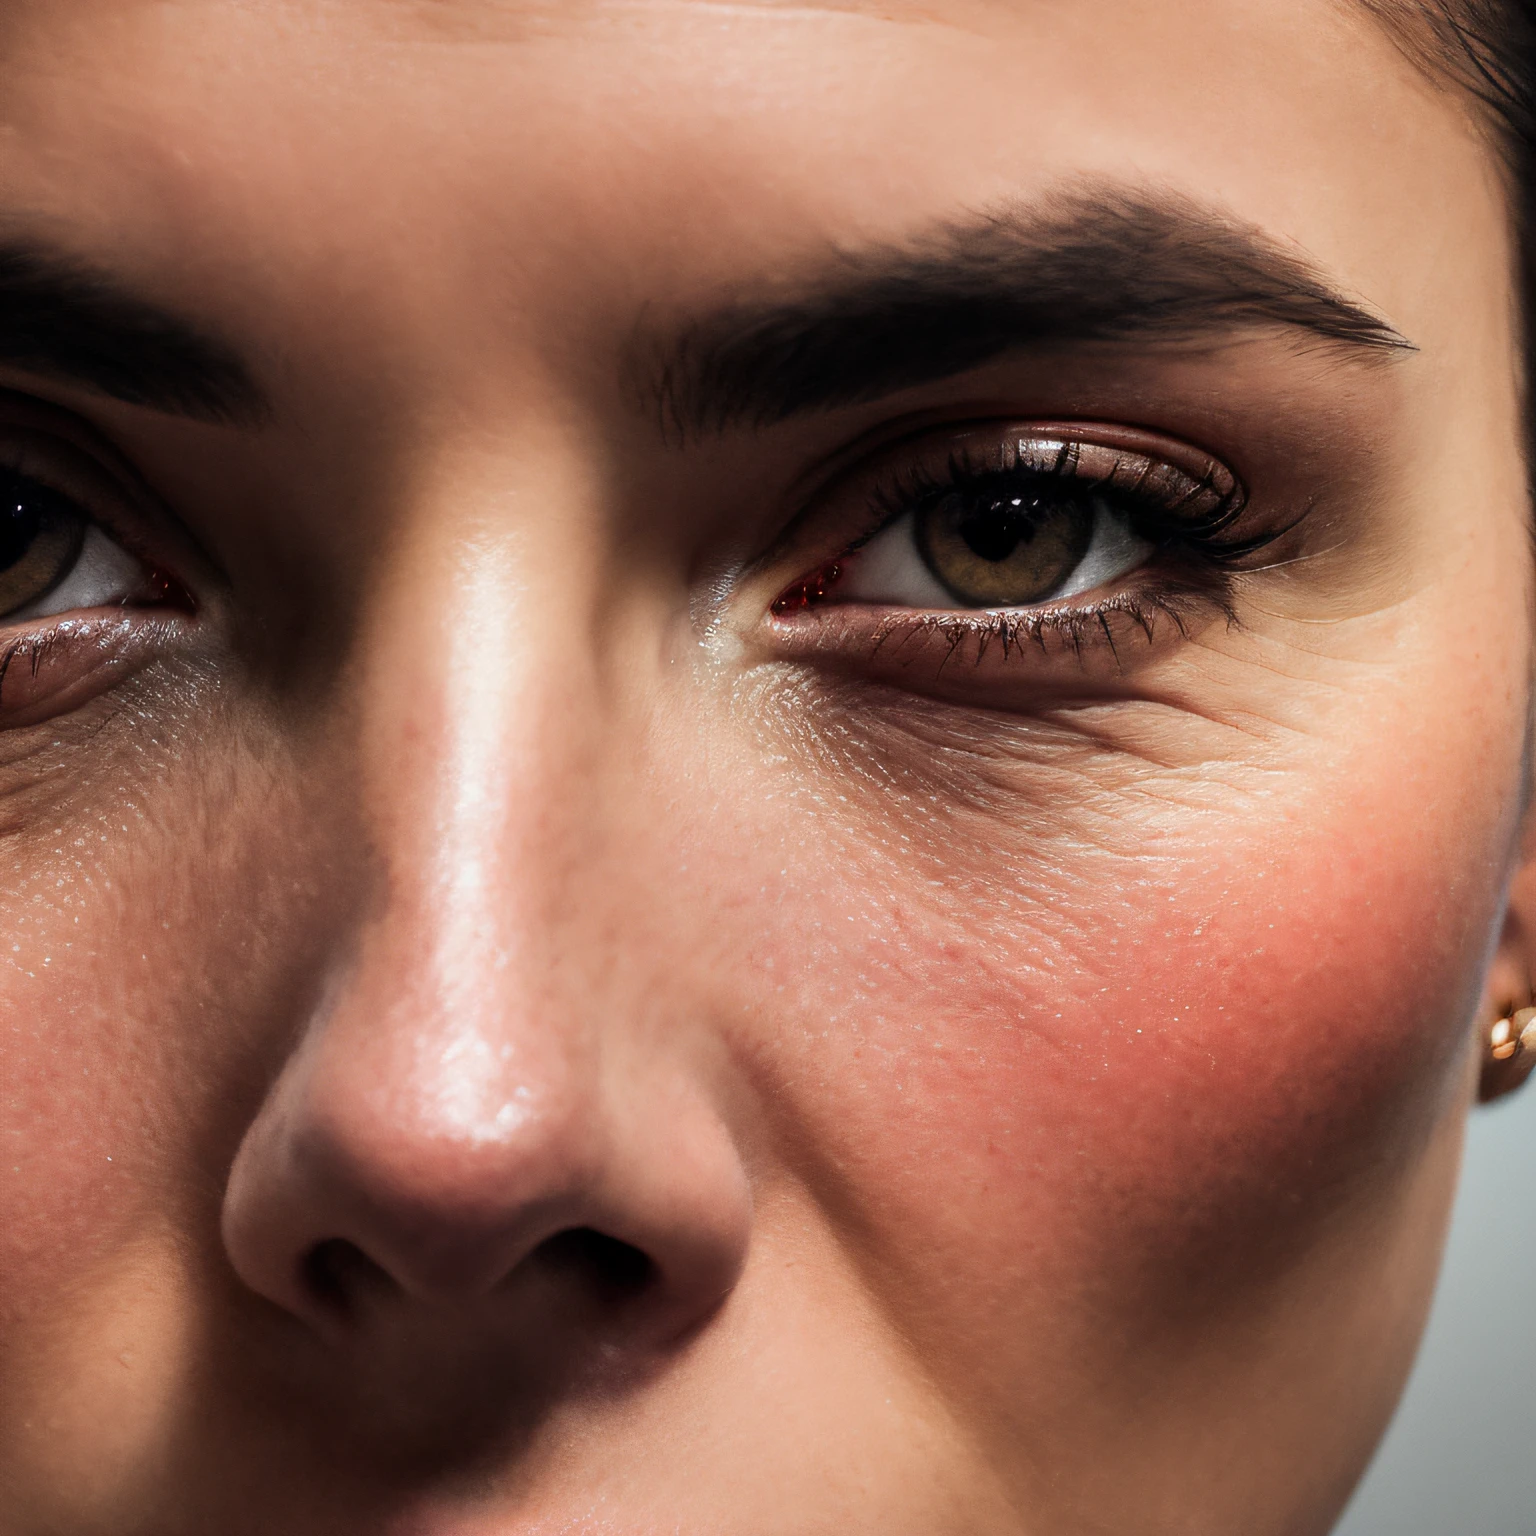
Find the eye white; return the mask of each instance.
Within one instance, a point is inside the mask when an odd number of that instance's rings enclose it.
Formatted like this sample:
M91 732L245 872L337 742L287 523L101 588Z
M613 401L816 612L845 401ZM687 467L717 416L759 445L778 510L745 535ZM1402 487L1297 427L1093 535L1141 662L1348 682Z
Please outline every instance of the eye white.
M957 601L930 570L916 543L914 513L907 513L892 523L847 559L844 574L836 590L837 599L929 609L955 609ZM1144 563L1154 551L1154 544L1134 533L1126 516L1095 497L1093 525L1088 548L1075 568L1045 601L1058 600L1086 593L1124 576Z
M149 573L145 563L125 550L94 523L85 532L78 555L72 567L54 587L31 602L4 615L6 622L47 617L75 610L111 606L128 600L143 584Z

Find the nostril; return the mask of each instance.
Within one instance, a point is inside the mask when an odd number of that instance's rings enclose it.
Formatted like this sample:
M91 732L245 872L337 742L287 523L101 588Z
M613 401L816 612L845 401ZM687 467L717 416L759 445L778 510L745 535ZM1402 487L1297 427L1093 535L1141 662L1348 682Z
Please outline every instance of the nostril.
M571 1301L595 1303L603 1310L618 1309L650 1289L659 1272L651 1259L639 1248L590 1228L570 1228L557 1233L541 1242L512 1273L526 1275L541 1274L545 1283ZM317 1242L301 1260L301 1280L307 1296L336 1317L351 1318L366 1302L402 1295L402 1287L389 1271L352 1241L337 1238Z
M302 1281L307 1293L330 1312L349 1316L366 1297L396 1292L399 1288L386 1271L355 1244L345 1239L331 1239L315 1244L301 1260Z
M566 1229L548 1238L530 1256L530 1260L561 1288L588 1295L607 1307L634 1300L651 1287L658 1274L655 1263L638 1247L585 1227Z

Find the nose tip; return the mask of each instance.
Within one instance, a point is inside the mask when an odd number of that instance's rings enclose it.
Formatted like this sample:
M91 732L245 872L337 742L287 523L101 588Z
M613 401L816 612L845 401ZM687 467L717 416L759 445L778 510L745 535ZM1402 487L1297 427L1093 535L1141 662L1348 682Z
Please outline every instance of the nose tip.
M374 1319L408 1309L461 1310L468 1329L495 1315L496 1326L538 1334L560 1322L647 1347L688 1332L730 1292L744 1261L750 1214L750 1191L732 1138L703 1093L687 1091L676 1070L662 1083L647 1063L523 1066L510 1084L485 1077L484 1052L438 1051L432 1066L377 1070L378 1051L354 1050L345 1029L302 1047L280 1077L242 1142L226 1190L222 1229L229 1260L246 1286L330 1336L367 1333Z

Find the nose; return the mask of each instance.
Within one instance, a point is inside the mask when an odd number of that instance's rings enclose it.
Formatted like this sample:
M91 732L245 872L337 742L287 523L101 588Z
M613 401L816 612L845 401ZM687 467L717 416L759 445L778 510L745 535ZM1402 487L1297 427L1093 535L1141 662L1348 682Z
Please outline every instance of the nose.
M484 1019L434 1016L430 981L381 995L402 967L392 934L383 928L366 941L349 997L316 1025L288 1063L241 1144L226 1191L223 1226L227 1253L245 1285L326 1333L367 1331L390 1308L462 1309L468 1327L501 1307L502 1322L535 1333L554 1324L538 1307L579 1314L612 1342L648 1347L686 1333L728 1294L743 1263L750 1206L747 1184L730 1134L683 1064L613 1047L579 1022L505 1010L490 1029Z
M380 686L363 708L361 759L388 770L362 772L361 812L377 874L365 917L331 946L330 976L238 1149L225 1192L222 1233L228 1258L245 1285L330 1338L361 1340L414 1314L521 1334L547 1351L551 1330L601 1335L605 1360L689 1334L728 1295L743 1264L750 1222L749 1184L712 1075L708 1029L690 1011L685 977L667 983L654 955L655 911L617 872L634 861L592 824L593 805L623 799L620 791L595 796L591 782L615 757L581 753L581 680L510 664L525 639L513 622L517 594L493 579L455 582L452 629L379 650ZM462 634L474 636L473 655L455 650Z

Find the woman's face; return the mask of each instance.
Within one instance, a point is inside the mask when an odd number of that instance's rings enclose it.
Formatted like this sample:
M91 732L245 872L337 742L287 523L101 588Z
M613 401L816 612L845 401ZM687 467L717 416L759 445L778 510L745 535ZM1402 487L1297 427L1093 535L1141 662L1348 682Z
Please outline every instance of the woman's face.
M1427 1302L1469 1091L1469 1042L1519 834L1530 596L1507 232L1497 159L1454 95L1422 78L1369 16L1331 0L913 2L10 0L0 11L0 488L7 499L1 704L0 1524L68 1536L1100 1532L1323 1532L1391 1410Z

